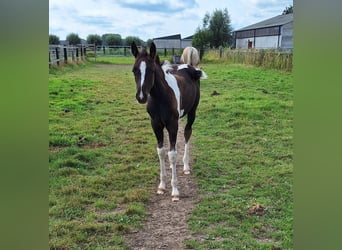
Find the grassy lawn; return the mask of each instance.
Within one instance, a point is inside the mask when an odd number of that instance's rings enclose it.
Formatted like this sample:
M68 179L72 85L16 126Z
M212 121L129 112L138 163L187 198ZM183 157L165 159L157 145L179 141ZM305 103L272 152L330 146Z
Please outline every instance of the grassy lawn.
M193 231L198 238L187 242L188 246L197 249L208 249L212 248L225 249L291 249L293 232L292 226L293 194L293 83L291 74L240 65L211 64L204 67L209 77L207 81L202 81L201 100L194 129L195 145L195 173L201 190L202 198L201 202L192 214L189 222ZM213 95L215 90L218 94Z
M185 243L190 249L292 249L293 173L293 87L292 74L247 66L221 63L202 65L209 78L201 82L201 97L192 137L194 165L193 175L200 187L201 200L188 221L194 237ZM86 65L51 71L49 79L49 129L50 133L49 148L50 173L49 188L49 226L50 248L82 248L127 249L122 235L141 227L145 214L145 204L154 191L159 174L155 140L145 108L135 102L135 86L131 69L133 59L129 58L124 65L97 65L90 63ZM121 64L112 59L114 64Z
M96 67L94 64L73 69L66 68L63 72L56 71L54 74L50 74L49 85L50 98L49 103L50 108L49 121L50 139L49 143L50 149L50 190L49 205L50 225L50 247L69 248L124 247L122 235L133 228L142 226L140 222L145 213L144 205L152 191L158 172L156 167L157 157L155 153L155 142L149 126L149 119L143 106L137 104L134 98L135 87L132 80L131 66L114 66Z

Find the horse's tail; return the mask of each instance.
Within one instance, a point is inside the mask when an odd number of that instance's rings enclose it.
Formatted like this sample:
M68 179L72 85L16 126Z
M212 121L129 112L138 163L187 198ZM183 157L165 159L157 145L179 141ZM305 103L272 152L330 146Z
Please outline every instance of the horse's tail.
M192 70L191 75L192 79L196 81L200 79L207 79L208 77L206 73L202 70L200 68L192 67Z
M193 47L191 47L190 52L189 54L188 52L188 64L192 64L190 65L195 66L193 64L192 57L193 51Z
M207 79L208 77L206 73L202 70L198 68L196 68L196 70L201 72L201 74L200 78L203 79Z

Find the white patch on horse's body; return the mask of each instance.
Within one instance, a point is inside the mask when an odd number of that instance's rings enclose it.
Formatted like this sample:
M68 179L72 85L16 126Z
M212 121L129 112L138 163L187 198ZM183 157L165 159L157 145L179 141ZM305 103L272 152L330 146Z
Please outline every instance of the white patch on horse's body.
M205 72L199 68L197 67L194 68L198 71L201 71L202 72L201 77L201 79L206 79L208 78ZM182 64L177 66L177 70L181 70L184 69L189 68L189 65L187 64Z
M142 99L143 99L143 92L142 90L145 79L146 69L146 62L144 61L143 60L140 64L140 71L141 75L140 84L141 90L140 88L139 98Z
M181 111L180 106L180 100L181 98L180 91L176 78L171 74L166 71L171 70L173 70L172 69L171 65L167 62L163 62L165 63L162 66L163 72L164 70L165 79L169 86L173 91L177 102L177 108L179 116L180 118L183 114L184 112L183 108Z
M178 65L177 70L185 69L188 68L188 64L180 64L182 65Z

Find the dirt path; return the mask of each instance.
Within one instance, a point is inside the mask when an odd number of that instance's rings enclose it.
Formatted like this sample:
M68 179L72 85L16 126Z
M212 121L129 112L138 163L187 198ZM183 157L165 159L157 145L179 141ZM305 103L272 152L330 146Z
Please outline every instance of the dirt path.
M192 175L184 175L182 171L183 167L182 159L184 151L184 128L182 123L180 120L177 141L177 150L178 154L177 159L177 168L178 186L180 194L180 201L176 202L171 202L171 186L170 182L171 176L171 170L168 162L166 163L167 175L167 189L164 195L154 195L147 205L148 209L146 221L143 228L126 236L126 242L132 249L137 250L170 249L178 250L185 249L184 240L192 238L188 227L187 220L189 215L192 211L199 198L197 186ZM192 158L190 158L190 167L193 165ZM157 181L155 190L157 190L158 183ZM192 151L190 146L190 156ZM155 162L157 167L159 162Z

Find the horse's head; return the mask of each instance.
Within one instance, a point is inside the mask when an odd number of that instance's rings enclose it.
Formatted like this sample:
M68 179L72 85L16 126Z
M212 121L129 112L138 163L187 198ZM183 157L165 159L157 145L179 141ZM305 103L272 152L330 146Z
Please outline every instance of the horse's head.
M156 49L156 45L152 42L150 49L150 53L149 55L144 47L140 53L134 41L131 45L131 51L135 58L135 62L132 71L134 73L136 85L136 98L138 102L142 104L147 102L148 96L154 84L155 76L155 69Z

